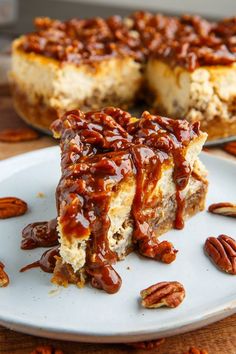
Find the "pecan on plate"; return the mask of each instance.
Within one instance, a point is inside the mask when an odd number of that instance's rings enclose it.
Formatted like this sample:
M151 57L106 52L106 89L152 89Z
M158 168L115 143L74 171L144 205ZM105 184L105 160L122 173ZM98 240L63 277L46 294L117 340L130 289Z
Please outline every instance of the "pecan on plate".
M236 204L231 203L227 202L222 202L218 203L212 204L208 207L208 211L212 213L225 216L236 217Z
M216 238L217 237L210 237L206 240L204 248L208 256L211 258L215 265L223 271L234 275L236 274L236 241L232 238L226 235L220 235Z
M146 341L139 342L127 343L125 344L135 349L150 350L156 349L160 347L165 341L165 338L161 338L161 339Z
M188 351L183 353L186 354L208 354L208 352L204 349L199 349L195 347L190 347Z
M236 141L232 141L234 142L230 142L224 145L223 149L227 152L235 156L236 156Z
M35 140L39 138L39 134L35 130L28 128L17 128L15 129L7 129L0 131L0 141L3 142L19 142Z
M9 278L7 274L4 270L4 266L5 267L3 263L1 261L0 264L0 287L6 287L9 283Z
M147 308L158 308L164 306L175 308L181 304L185 296L185 290L182 284L176 281L170 282L161 282L153 285L141 291L140 293L142 300L141 305Z
M7 218L19 216L25 214L28 208L27 205L27 203L20 199L15 197L2 197L4 198L0 198L0 219L5 219Z
M60 350L48 345L41 345L43 346L39 346L34 350L29 354L63 354L63 351Z

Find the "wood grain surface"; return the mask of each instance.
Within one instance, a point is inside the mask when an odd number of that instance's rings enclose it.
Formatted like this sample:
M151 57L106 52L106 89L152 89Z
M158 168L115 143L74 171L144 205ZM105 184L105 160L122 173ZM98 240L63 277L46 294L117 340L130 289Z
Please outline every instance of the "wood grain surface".
M156 353L165 354L182 354L188 350L192 346L208 350L209 354L236 354L236 315L235 315L214 324L208 326L199 330L176 336L167 338L165 342L159 349L155 349L147 352L152 354ZM15 332L0 326L0 353L30 354L35 347L42 344L49 344L54 346L63 350L64 354L88 354L92 353L101 354L144 353L147 351L141 350L133 349L125 345L113 345L91 344L49 340ZM0 159L4 159L13 156L26 152L45 147L56 145L56 142L49 136L42 135L38 140L20 143L0 143ZM12 106L11 98L7 95L0 97L0 129L26 126L25 123L19 119ZM212 153L236 160L235 158L218 149L211 149L208 153Z

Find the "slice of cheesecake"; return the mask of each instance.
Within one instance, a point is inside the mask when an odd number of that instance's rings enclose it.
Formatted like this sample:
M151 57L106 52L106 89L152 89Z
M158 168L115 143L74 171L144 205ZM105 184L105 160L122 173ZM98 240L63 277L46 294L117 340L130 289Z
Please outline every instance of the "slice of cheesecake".
M171 243L167 241L159 242L157 238L172 228L180 229L184 227L184 220L199 211L203 210L207 189L206 170L197 157L208 135L200 131L198 122L191 124L184 120L174 120L144 112L139 120L121 109L109 107L97 112L84 113L78 110L70 111L52 125L54 136L61 139L61 158L62 176L57 188L58 227L60 242L60 256L57 260L53 281L63 285L71 282L82 286L86 278L91 279L92 285L112 293L119 289L121 282L119 275L114 271L112 265L115 261L123 258L131 251L136 249L144 256L170 263L175 259L176 252Z

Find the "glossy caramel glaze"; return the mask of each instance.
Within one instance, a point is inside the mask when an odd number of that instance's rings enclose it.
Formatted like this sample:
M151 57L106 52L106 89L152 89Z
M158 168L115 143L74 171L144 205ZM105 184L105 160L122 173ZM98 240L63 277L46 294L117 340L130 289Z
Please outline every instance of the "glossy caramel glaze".
M132 208L132 217L134 221L133 243L139 248L141 254L169 263L174 260L176 252L171 244L166 241L159 243L149 221L155 217L158 200L152 196L154 190L161 175L163 163L167 165L174 162L174 170L173 177L176 187L176 198L177 206L175 227L181 229L184 225L183 218L184 200L181 196L181 191L187 186L191 173L191 169L185 158L185 149L191 141L199 135L199 123L190 124L186 121L169 119L144 112L139 120L132 118L130 114L117 108L108 107L98 112L83 113L77 110L66 113L61 119L54 122L52 126L55 137L61 137L62 160L62 176L57 189L57 203L60 226L62 235L72 242L72 238L87 239L87 257L86 264L87 272L92 278L92 285L113 292L117 291L120 286L120 278L111 266L116 260L116 254L110 250L107 236L110 225L108 214L111 196L118 183L132 176L136 178L136 191ZM114 289L110 288L113 280Z
M40 267L44 272L53 273L54 267L55 269L56 260L55 256L58 256L59 254L59 246L54 246L54 247L44 252L41 257L40 260L34 262L28 265L27 265L20 269L20 272L23 272L36 267Z
M22 234L21 248L24 249L32 249L38 247L49 247L54 246L58 244L58 240L57 225L57 221L58 220L54 219L48 222L40 222L32 223L28 225L23 229Z
M236 28L236 21L235 17L217 22L208 21L198 16L186 15L180 17L166 16L159 14L152 14L148 12L139 11L124 19L118 16L113 16L107 19L97 17L92 19L73 19L63 22L46 18L35 18L36 31L25 36L19 43L19 48L25 52L38 54L64 62L69 62L78 65L82 63L94 64L98 61L113 57L131 56L139 61L144 61L151 57L156 57L169 62L173 65L180 65L191 71L202 65L228 65L236 61L236 46L235 42Z

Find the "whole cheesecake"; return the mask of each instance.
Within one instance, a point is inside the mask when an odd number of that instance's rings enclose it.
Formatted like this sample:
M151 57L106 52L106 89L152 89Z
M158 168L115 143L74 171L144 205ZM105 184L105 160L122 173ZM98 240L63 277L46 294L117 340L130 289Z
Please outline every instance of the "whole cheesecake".
M142 97L153 111L173 117L184 118L190 122L201 121L201 128L208 133L209 140L236 134L236 116L235 112L236 92L236 46L235 42L236 30L235 18L214 22L195 16L184 15L180 18L145 12L137 12L124 19L118 16L114 16L107 19L95 18L86 20L80 19L73 19L63 22L46 18L35 19L36 31L16 39L13 44L12 57L12 69L10 75L15 107L22 118L39 128L48 129L52 121L68 110L79 109L86 111L99 109L108 105L113 105L128 109Z

